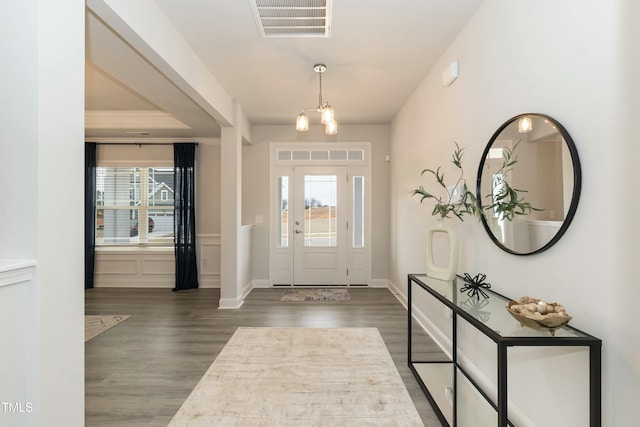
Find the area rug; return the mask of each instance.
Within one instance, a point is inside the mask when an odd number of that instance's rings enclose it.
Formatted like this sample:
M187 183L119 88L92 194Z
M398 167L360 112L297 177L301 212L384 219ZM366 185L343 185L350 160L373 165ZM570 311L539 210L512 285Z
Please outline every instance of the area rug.
M348 290L344 289L318 288L307 288L303 289L286 289L280 301L289 302L329 302L350 301L350 296Z
M85 342L86 342L130 317L130 315L85 315Z
M238 328L168 425L171 426L371 426L424 426L377 328L266 328Z

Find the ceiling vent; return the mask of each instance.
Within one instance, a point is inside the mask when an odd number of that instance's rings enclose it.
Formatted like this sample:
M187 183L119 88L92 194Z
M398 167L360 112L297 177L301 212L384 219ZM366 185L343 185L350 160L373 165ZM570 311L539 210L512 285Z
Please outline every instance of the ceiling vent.
M332 0L249 0L253 11L260 34L263 38L282 37L330 37Z

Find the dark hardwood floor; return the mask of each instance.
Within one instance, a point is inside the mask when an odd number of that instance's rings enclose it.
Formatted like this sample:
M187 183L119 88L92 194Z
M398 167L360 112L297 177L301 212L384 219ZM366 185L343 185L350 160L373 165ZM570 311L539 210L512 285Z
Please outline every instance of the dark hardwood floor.
M401 376L426 426L440 425L407 365L407 312L389 290L380 288L348 288L352 301L329 303L303 303L279 302L284 289L254 289L239 310L218 310L219 289L200 289L174 293L167 289L141 289L97 288L85 292L85 314L130 314L129 319L87 342L85 346L85 426L166 426L236 329L241 326L304 327L378 327ZM445 357L427 335L417 332L420 336L414 343L414 351L432 359Z

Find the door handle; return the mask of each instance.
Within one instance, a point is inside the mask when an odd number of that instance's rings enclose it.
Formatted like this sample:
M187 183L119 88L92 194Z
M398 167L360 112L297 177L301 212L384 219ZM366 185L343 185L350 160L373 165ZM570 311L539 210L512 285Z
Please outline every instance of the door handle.
M300 230L295 230L296 235L297 234L302 233L302 231Z

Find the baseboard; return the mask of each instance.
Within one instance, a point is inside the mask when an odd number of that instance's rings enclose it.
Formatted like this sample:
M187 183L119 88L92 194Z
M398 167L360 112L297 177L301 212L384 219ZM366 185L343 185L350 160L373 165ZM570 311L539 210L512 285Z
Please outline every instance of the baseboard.
M272 284L269 279L253 279L252 282L253 288L272 288L291 287L291 284ZM389 288L389 281L386 279L372 279L369 285L364 284L362 285L348 285L354 287L360 287L383 288ZM303 284L298 286L304 286Z
M244 303L244 301L245 297L246 298L253 288L253 283L251 280L249 283L245 284L241 290L241 298Z
M241 307L243 305L244 301L243 299L225 298L221 298L219 301L219 305L218 309L237 309Z
M219 274L215 275L211 275L207 274L205 275L201 275L199 279L199 284L200 288L220 288L220 278Z
M407 298L405 294L391 281L389 280L388 282L387 280L388 288L390 291L398 300L404 307L406 310L408 306L407 303Z
M141 280L139 279L132 280L128 279L114 278L96 277L94 280L94 287L97 288L167 288L171 289L175 287L175 277L167 278L158 278Z
M388 288L389 286L389 281L386 279L371 279L370 286L370 287L377 288Z
M252 287L255 288L271 288L272 286L269 280L267 279L254 279L252 282Z

